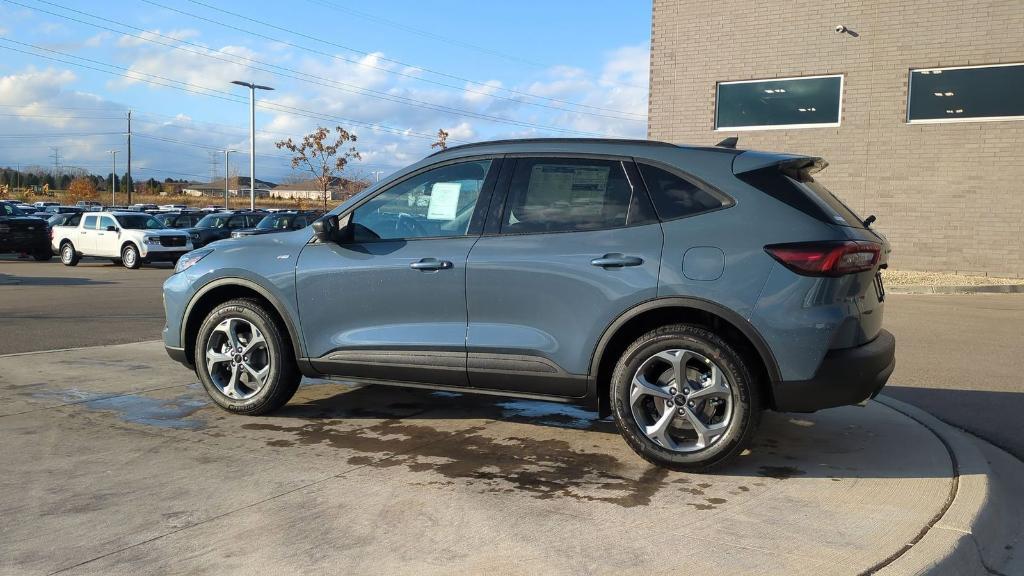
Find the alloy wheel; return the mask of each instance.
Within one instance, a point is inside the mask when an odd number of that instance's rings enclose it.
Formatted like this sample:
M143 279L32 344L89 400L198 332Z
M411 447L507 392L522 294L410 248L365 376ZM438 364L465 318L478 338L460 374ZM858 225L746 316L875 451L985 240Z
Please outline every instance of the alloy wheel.
M211 333L205 348L206 368L213 383L219 392L232 400L244 400L254 397L267 383L271 368L270 355L266 339L261 331L251 321L238 317L230 317L220 322Z
M654 442L666 449L678 452L695 452L713 445L730 429L733 413L733 390L724 372L709 358L694 351L682 349L669 349L652 355L640 365L631 382L629 399L632 415L641 432Z

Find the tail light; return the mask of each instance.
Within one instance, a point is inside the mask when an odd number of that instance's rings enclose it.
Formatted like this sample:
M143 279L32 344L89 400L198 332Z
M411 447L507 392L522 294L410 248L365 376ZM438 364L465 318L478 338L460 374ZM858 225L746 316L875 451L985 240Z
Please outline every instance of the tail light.
M882 245L870 242L845 241L841 242L817 242L767 245L764 250L780 263L798 274L810 276L841 276L847 274L871 270L875 267L879 260Z

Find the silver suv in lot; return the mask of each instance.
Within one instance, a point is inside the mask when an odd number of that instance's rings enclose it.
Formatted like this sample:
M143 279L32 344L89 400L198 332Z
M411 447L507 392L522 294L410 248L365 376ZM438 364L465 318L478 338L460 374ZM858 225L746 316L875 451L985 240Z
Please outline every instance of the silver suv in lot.
M880 273L890 249L886 240L812 177L826 163L817 157L626 140L541 139L487 142L456 147L430 156L356 196L303 230L219 241L185 255L164 285L166 350L173 358L193 367L214 402L235 414L266 414L288 402L303 376L337 376L361 383L405 385L583 403L613 417L626 441L642 458L673 469L701 470L726 462L749 445L763 409L804 412L861 402L879 392L894 368L895 339L881 327L884 296Z

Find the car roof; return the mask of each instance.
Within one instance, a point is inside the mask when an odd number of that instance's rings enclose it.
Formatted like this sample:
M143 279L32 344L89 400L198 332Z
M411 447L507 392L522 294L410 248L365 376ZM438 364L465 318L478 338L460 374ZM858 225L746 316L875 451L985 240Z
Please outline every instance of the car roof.
M460 156L470 153L518 153L547 152L624 154L629 155L635 154L638 149L661 148L669 148L683 150L691 150L714 151L733 154L743 152L734 148L711 146L680 145L654 140L602 138L529 138L527 139L507 139L477 142L454 146L430 155L432 157L447 155Z

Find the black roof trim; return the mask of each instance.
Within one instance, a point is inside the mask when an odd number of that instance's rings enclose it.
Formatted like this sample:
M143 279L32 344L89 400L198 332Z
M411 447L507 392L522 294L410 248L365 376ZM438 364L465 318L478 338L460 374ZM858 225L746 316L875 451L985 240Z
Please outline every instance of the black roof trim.
M432 156L455 150L461 150L476 147L482 147L491 145L514 144L564 143L593 144L591 143L605 144L646 145L678 148L682 147L670 143L652 140L636 139L594 138L527 138L523 139L506 139L476 142L450 147L444 150L433 152Z

